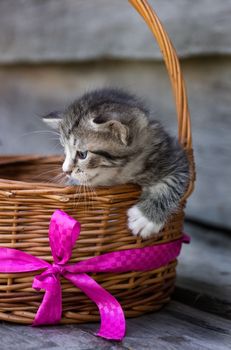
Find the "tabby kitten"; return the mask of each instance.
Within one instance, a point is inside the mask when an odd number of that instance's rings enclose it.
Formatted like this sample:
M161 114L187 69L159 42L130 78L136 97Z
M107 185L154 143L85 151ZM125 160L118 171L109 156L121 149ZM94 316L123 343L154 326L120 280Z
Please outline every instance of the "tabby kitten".
M66 156L63 165L63 171L75 184L89 184L93 186L108 186L129 183L134 183L140 185L142 189L142 193L137 204L128 210L128 226L134 235L139 235L143 238L147 238L161 230L171 214L177 211L180 200L187 188L189 181L189 164L185 153L176 140L169 136L158 121L153 120L151 113L137 97L123 91L115 89L102 89L87 93L75 101L62 113L54 112L44 117L44 121L52 127L58 129L60 133L60 140Z

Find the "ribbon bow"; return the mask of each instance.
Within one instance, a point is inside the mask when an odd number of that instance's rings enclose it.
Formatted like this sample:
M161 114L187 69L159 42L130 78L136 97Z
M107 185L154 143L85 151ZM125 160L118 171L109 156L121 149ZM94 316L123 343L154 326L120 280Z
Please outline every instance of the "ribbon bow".
M42 273L34 277L33 286L36 290L44 289L45 293L41 304L36 314L33 324L35 326L59 323L62 315L62 293L60 281L60 277L62 276L84 292L98 307L101 319L101 324L97 335L108 339L119 340L123 339L125 332L125 319L123 311L117 300L91 277L86 274L88 272L114 272L143 271L158 268L171 262L179 255L182 243L190 241L185 234L181 239L169 243L135 249L126 250L103 254L74 264L67 264L72 254L72 250L80 233L80 224L74 219L61 210L56 210L53 214L51 218L49 230L49 240L54 263L50 264L43 260L21 251L14 249L0 247L0 272L5 273L30 272L45 269Z

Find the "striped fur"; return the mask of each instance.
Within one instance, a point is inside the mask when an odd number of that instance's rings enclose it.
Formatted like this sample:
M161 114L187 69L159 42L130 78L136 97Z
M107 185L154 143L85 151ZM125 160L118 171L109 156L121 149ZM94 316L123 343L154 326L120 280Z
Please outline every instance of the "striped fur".
M60 137L66 156L63 166L63 171L67 173L71 180L81 184L88 184L92 186L101 186L128 183L136 183L142 187L142 194L138 203L128 211L128 224L133 234L147 238L151 235L159 232L171 214L177 211L180 200L187 188L189 181L189 164L185 153L176 140L169 136L158 121L153 120L152 114L138 98L121 90L109 89L103 89L87 93L73 103L62 113L55 112L45 117L44 121L60 130ZM79 155L82 157L86 155L86 159L81 159Z

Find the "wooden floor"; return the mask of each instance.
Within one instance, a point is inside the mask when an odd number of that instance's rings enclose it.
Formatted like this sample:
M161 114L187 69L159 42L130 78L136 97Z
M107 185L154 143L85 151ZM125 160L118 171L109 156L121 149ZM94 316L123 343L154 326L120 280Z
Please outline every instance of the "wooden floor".
M134 349L141 350L145 349L162 350L205 350L209 349L220 350L231 350L231 235L213 231L190 224L186 224L186 230L192 237L191 245L184 245L180 259L178 269L177 287L173 296L173 300L169 305L159 312L132 319L127 320L127 334L123 342L109 342L94 336L93 332L97 330L99 324L91 324L35 328L4 323L0 324L0 350L46 350L50 349L81 350L111 350Z

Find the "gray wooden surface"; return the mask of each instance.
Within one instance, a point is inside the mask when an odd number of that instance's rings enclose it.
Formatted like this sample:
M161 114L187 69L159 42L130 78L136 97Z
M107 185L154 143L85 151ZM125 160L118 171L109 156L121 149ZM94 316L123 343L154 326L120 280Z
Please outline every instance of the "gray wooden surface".
M153 38L139 16L126 0L64 0L48 0L44 1L32 0L0 0L0 19L1 23L0 42L0 62L4 63L15 62L37 62L50 61L54 62L84 60L104 58L160 59L161 55L158 49L157 45L153 45ZM230 19L231 13L231 0L196 0L149 0L174 40L178 53L182 57L187 57L195 55L227 54L231 54L231 23Z
M133 350L226 350L230 350L231 346L231 322L224 319L195 309L174 301L161 312L133 319L127 320L127 334L123 342L110 342L94 336L93 333L97 328L97 324L81 325L55 326L47 328L35 328L23 326L13 326L5 323L0 326L1 349L14 350L46 350L50 349L61 350L65 349L70 350L91 350L95 349L100 350Z
M90 324L46 327L38 328L4 323L0 324L0 336L1 342L0 349L15 350L46 350L50 349L85 350L95 349L104 350L149 350L231 350L231 273L230 269L231 263L231 257L230 253L231 243L230 237L226 236L221 232L214 232L187 224L186 231L192 236L191 245L184 245L180 259L178 269L177 287L174 293L172 302L159 312L132 319L127 320L127 334L123 342L110 342L96 337L92 334L97 330L99 324Z
M186 224L186 230L192 237L191 244L184 246L182 253L179 259L177 285L180 287L197 292L201 296L206 295L216 299L228 302L230 305L230 319L231 317L231 239L229 234L222 234L222 232L203 229L198 226Z

